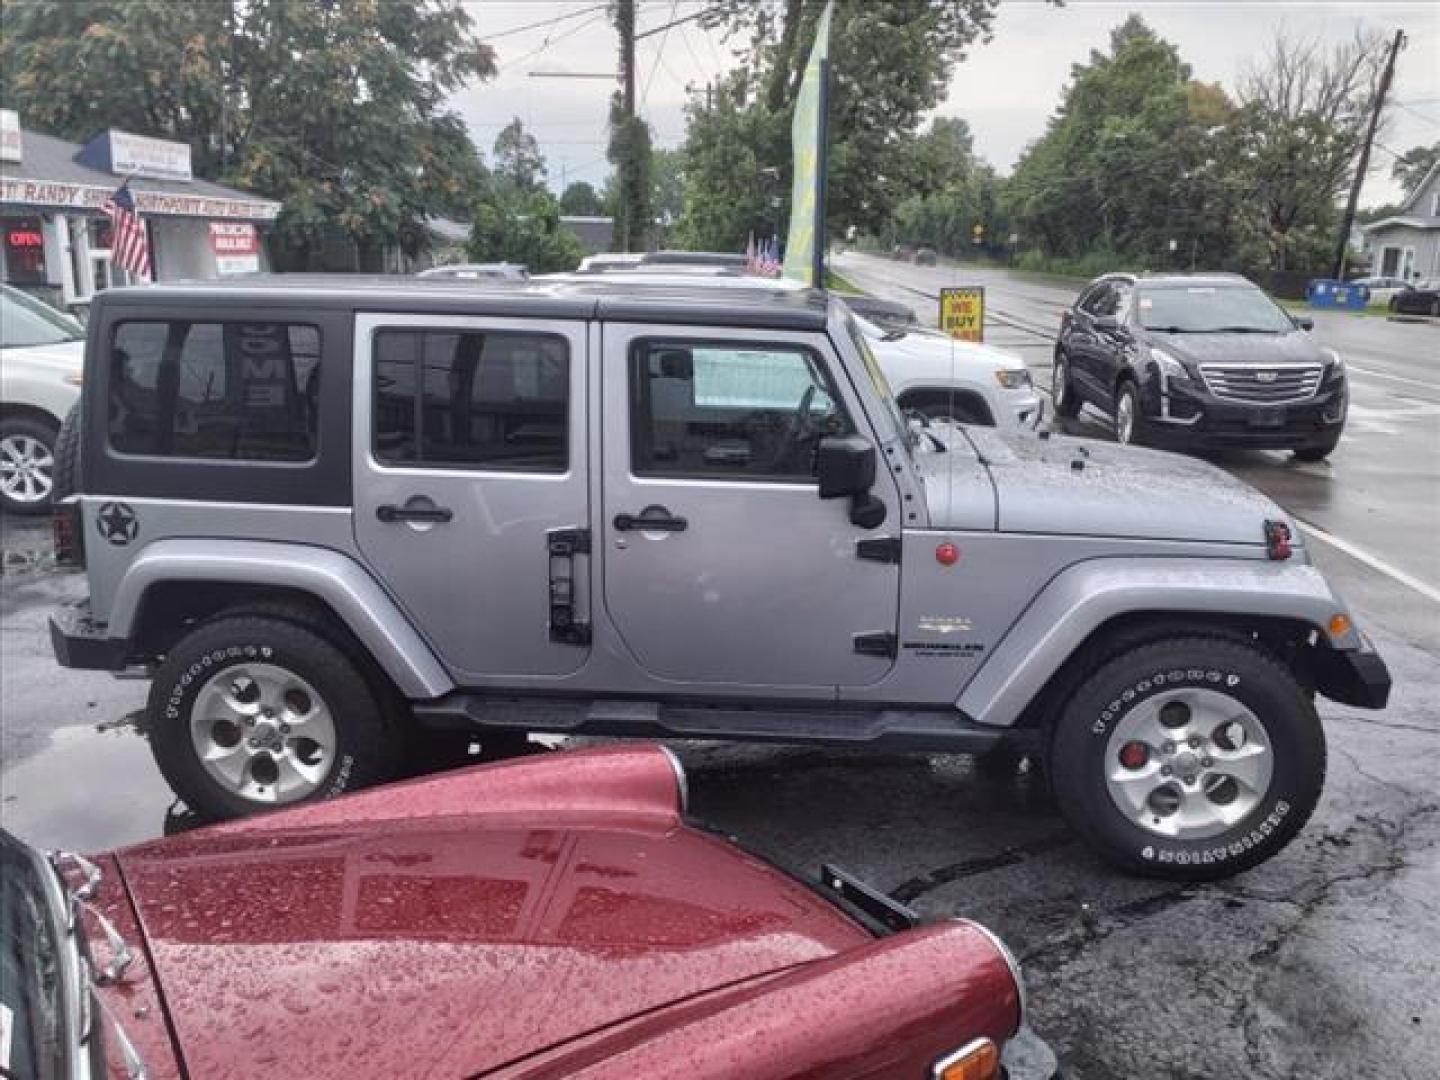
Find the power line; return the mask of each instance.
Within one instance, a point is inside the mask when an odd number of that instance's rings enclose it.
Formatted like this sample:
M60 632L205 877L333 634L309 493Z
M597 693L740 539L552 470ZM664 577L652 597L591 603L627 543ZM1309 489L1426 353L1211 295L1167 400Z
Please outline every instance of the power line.
M480 37L479 42L487 42L521 33L530 30L552 26L576 17L604 9L606 4L598 4L590 7L575 10L559 16L515 27Z
M603 12L563 32L555 35L547 35L539 47L524 55L503 65L497 69L497 75L542 54L555 44L572 36L606 17Z
M668 37L670 27L676 24L673 18L678 8L678 0L672 3L670 16L673 21L662 28L663 32L657 47L655 59L641 95L640 104L640 110L643 111L648 100L648 94L657 73ZM647 34L638 34L634 37L637 41Z
M1440 127L1440 120L1437 120L1433 117L1428 116L1405 104L1397 101L1392 103L1417 118L1436 127Z

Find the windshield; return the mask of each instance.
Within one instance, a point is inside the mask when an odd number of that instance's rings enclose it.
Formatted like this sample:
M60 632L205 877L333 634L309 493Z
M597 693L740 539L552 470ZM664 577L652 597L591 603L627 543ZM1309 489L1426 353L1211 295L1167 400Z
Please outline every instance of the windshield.
M33 853L0 831L0 1051L8 1051L3 1060L7 1075L45 1080L65 1074L67 1030L58 923L40 875L41 867Z
M845 319L846 329L854 346L859 353L874 391L889 412L895 430L907 447L910 445L907 435L909 429L895 401L892 389L854 315L849 313Z
M1288 315L1258 288L1248 286L1228 286L1140 287L1138 298L1140 321L1146 329L1176 333L1236 332L1281 333L1296 329Z
M49 345L84 339L84 329L77 320L17 290L6 288L0 291L0 347L19 347Z

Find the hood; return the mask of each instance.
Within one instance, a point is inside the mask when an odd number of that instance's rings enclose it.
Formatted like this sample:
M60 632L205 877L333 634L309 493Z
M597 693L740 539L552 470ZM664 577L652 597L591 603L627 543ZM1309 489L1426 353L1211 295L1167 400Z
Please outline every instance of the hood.
M1254 333L1196 333L1174 334L1152 331L1146 331L1148 343L1192 364L1231 364L1263 366L1267 364L1326 363L1330 356L1306 332L1298 331L1272 334Z
M120 859L189 1074L210 1078L266 1076L350 1077L358 1066L376 1076L466 1076L482 1073L684 998L830 956L872 939L856 923L769 865L681 822L672 765L656 748L559 753L513 765L477 769L160 841L120 853ZM637 783L654 794L636 799Z
M998 369L1016 369L1025 367L1023 360L1017 356L992 346L957 340L937 331L906 328L900 337L890 338L879 332L880 336L867 335L877 356L884 360L903 360L925 365L928 370L948 374L952 364L961 369L969 367L972 371L981 368L988 372Z
M1060 435L1041 438L1033 434L1007 433L988 428L968 427L963 430L988 467L996 492L997 526L1000 531L1227 543L1264 544L1264 520L1283 520L1289 523L1293 537L1300 538L1294 522L1263 494L1212 465L1188 456Z

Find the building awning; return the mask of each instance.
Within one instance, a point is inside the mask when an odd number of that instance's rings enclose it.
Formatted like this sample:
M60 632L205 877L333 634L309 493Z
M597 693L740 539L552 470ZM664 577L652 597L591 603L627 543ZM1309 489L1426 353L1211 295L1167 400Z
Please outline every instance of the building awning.
M96 213L125 177L78 161L85 149L79 145L28 130L21 132L17 155L20 161L6 160L0 163L0 203L8 208L65 209ZM282 204L204 180L131 175L130 184L140 215L271 222L278 214Z

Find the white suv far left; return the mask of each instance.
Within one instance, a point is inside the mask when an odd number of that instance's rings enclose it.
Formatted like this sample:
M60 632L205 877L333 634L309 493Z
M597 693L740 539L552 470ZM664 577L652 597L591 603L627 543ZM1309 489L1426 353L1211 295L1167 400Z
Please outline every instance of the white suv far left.
M49 510L54 483L55 442L62 421L79 397L83 365L85 330L78 321L13 287L0 285L0 508L9 513L38 514Z

